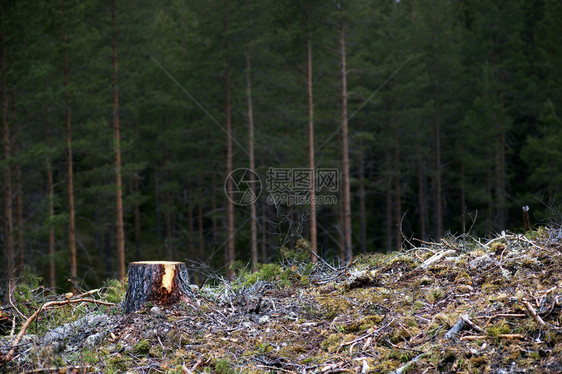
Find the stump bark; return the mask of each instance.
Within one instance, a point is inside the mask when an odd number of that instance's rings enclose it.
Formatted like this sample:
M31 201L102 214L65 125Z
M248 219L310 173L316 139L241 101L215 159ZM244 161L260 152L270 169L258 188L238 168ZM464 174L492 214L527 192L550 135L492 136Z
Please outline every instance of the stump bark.
M144 303L149 302L158 305L171 305L181 301L187 302L192 294L189 281L187 268L183 262L161 261L142 261L138 262L130 262L128 269L128 285L124 305L124 309L125 313L129 313L139 309Z

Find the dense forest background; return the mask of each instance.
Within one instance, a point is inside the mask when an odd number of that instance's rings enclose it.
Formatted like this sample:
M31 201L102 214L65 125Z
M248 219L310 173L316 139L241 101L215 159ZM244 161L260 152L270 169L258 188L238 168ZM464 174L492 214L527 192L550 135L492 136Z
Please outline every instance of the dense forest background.
M255 216L250 206L230 205L224 190L227 171L252 166L264 183L269 168L309 168L312 123L314 167L342 169L345 152L349 157L351 239L353 253L400 249L405 237L436 241L447 233L478 235L504 230L523 230L522 206L530 206L531 224L542 224L561 211L557 192L562 183L562 122L557 113L562 105L562 2L542 0L485 0L227 1L180 0L164 1L3 1L1 6L2 122L2 277L27 267L44 277L49 286L67 290L71 277L84 286L95 286L105 279L122 276L127 261L171 258L188 262L195 275L226 267L235 259L243 265L251 261L252 236L257 238L258 262L274 261L280 246L294 247L299 237L310 239L310 206L271 204L265 190L255 205ZM323 258L345 257L345 177L342 173L337 205L316 205L317 249Z

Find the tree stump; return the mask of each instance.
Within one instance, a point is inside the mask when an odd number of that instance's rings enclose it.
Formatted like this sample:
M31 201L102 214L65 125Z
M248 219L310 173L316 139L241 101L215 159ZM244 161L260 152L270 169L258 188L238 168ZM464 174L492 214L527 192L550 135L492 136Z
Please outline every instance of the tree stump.
M158 305L171 305L181 301L187 301L192 294L189 281L187 269L183 262L161 261L141 261L139 262L130 262L128 269L128 284L126 296L124 303L124 309L125 313L129 313L139 309L144 303L149 302Z

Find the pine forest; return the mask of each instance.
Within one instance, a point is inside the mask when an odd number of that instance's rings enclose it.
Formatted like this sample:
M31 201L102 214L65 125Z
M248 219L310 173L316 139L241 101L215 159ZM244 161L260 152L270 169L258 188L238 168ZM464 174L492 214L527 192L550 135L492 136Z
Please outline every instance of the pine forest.
M184 1L2 0L0 37L2 126L1 274L4 299L13 280L29 272L42 277L45 286L60 293L98 287L109 279L124 279L130 261L169 260L186 262L193 284L201 284L213 273L232 280L238 269L254 270L261 264L276 262L283 251L295 249L310 252L312 262L349 263L362 254L394 251L459 235L483 237L561 223L562 137L562 2L555 0L341 0Z

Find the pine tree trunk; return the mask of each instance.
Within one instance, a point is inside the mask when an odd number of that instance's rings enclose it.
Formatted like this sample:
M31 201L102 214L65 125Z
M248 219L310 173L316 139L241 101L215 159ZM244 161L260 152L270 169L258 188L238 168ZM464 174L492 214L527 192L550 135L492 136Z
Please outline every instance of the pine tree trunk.
M340 25L340 46L341 68L341 85L342 113L342 152L343 156L342 160L343 178L343 225L345 262L349 263L353 260L352 243L351 210L350 179L349 144L348 125L347 96L346 52L345 41L345 26L343 20ZM343 15L343 3L340 8Z
M249 168L253 173L255 170L254 143L254 122L253 111L252 92L251 69L251 57L248 45L246 52L246 75L247 91L248 113L249 150ZM252 269L255 270L255 267L258 262L257 224L257 216L256 201L252 198L250 206L251 211L250 215L251 231L251 249ZM250 172L250 188L253 196L255 196L255 185L254 174Z
M113 114L114 136L115 158L116 196L116 237L119 277L122 280L125 276L125 239L123 217L123 199L122 195L123 191L122 185L121 162L120 137L119 95L118 90L118 64L116 38L115 7L115 0L112 0L111 5L112 44L113 76Z
M395 139L395 151L394 156L395 182L394 186L395 208L395 228L396 242L397 250L401 250L402 246L401 224L402 216L401 193L401 171L400 150L400 141L398 131L396 128Z
M160 176L161 172L158 167L154 173L154 195L155 211L154 213L155 217L156 235L158 240L166 239L164 238L162 225L161 218L161 204L160 187L159 189L160 181Z
M48 217L49 235L48 244L49 266L49 275L48 280L49 288L55 292L56 284L55 248L55 229L53 224L54 216L54 194L52 162L51 156L46 156L46 172L47 180L46 191L48 202ZM47 142L50 146L51 131L50 120L50 109L47 105L45 116L46 129L45 136Z
M426 240L426 209L425 182L424 171L423 167L421 146L418 141L417 148L417 168L418 190L418 203L419 215L420 237L422 240Z
M308 126L309 154L309 167L311 175L310 192L310 229L311 247L313 254L311 254L311 262L314 263L317 261L317 219L316 214L315 167L315 158L314 135L314 113L313 100L312 77L312 62L311 39L309 31L308 33L309 21L309 14L306 12L307 32L306 46L307 50L307 86L308 108L308 117L309 121Z
M23 208L23 202L21 174L21 169L20 165L16 164L15 166L16 192L15 190L16 198L16 222L18 242L18 251L17 262L18 266L22 268L25 263L25 254L24 231Z
M262 209L262 220L261 231L262 235L261 240L261 251L262 263L266 263L267 261L267 215L268 207L265 203Z
M339 252L338 256L340 263L345 264L345 259L346 255L345 248L345 237L344 230L345 232L344 215L344 209L343 204L339 204L338 215L338 242ZM341 193L340 196L341 199Z
M124 309L125 313L130 313L139 309L146 303L150 302L156 305L169 306L181 301L186 303L192 294L189 282L188 272L183 262L159 261L143 261L129 263L128 274L128 284L127 291L124 303Z
M204 255L204 246L205 242L204 237L204 230L203 211L203 207L202 203L199 203L198 206L198 241L199 247L198 251L197 256L198 259L202 259Z
M360 150L358 166L359 180L359 210L360 232L360 241L361 253L365 254L367 246L366 231L366 203L365 180L365 174L364 155L363 144L361 140L360 145Z
M7 262L8 290L11 291L15 285L14 275L15 269L15 254L13 232L13 217L12 194L12 178L10 162L11 158L11 140L10 127L8 119L8 113L7 76L6 36L5 31L4 15L2 12L2 28L1 32L2 52L2 88L2 116L3 138L3 147L4 159L6 164L4 168L4 244L3 246ZM4 293L8 296L9 292Z
M105 231L104 236L104 241L103 248L104 252L105 274L106 279L110 279L113 277L112 272L112 263L113 255L111 249L111 234L109 229L108 227Z
M224 50L226 55L225 62L225 113L226 121L227 143L226 168L226 176L228 177L232 173L233 155L232 145L233 143L232 135L231 112L230 68L230 64L228 56L228 40L226 35L228 34L228 23L227 12L224 19L224 27L225 35ZM234 270L231 268L235 258L235 240L234 217L234 206L232 198L227 198L227 244L225 256L226 258L226 274L229 279L232 279L234 275ZM227 178L227 190L229 194L233 190L232 178Z
M15 205L16 220L15 224L17 235L17 240L16 263L21 272L25 263L24 227L23 214L23 204L22 179L21 166L19 162L14 162L14 179L15 189L14 194L16 207ZM12 118L17 118L15 94L13 88L11 91L11 101L10 103ZM17 139L12 140L12 157L17 158L19 150Z
M140 205L138 201L139 196L140 192L140 178L138 172L134 176L134 192L135 196L134 213L134 224L135 246L135 257L138 262L141 256L140 252L141 240L141 224Z
M435 212L435 232L437 242L441 239L443 229L442 214L442 191L441 168L441 136L440 125L441 119L440 106L439 65L437 59L439 51L436 50L438 39L438 35L435 27L433 30L433 44L434 48L433 55L433 68L435 113L434 132L434 171L433 176ZM435 19L435 6L432 10Z
M391 149L387 146L385 151L386 169L386 173L385 177L386 181L385 198L385 228L386 248L387 252L392 250L392 180L393 180L391 172Z
M53 225L54 213L54 197L53 180L52 163L49 158L47 161L47 194L48 198L49 234L49 245L48 249L49 257L49 287L54 291L56 287L56 279L55 254L55 229Z
M77 263L75 213L73 178L73 166L72 143L71 118L69 84L69 76L70 68L68 54L68 37L66 27L65 5L63 0L62 8L63 18L63 46L64 52L63 56L65 97L65 111L67 154L68 193L69 228L68 230L69 240L70 264L70 278L72 281L72 291L75 292L73 284L77 279Z
M170 192L165 192L165 201L166 207L165 211L166 231L166 237L165 241L166 251L166 259L170 261L174 258L174 254L175 250L173 240L173 227L171 210L172 202L171 196Z
M491 166L487 166L487 181L486 185L487 203L487 232L492 232L493 228L493 208L492 203L493 205L492 186L492 175Z
M441 170L440 120L439 91L437 64L436 61L434 65L435 83L435 113L434 136L434 141L435 147L434 152L434 193L436 221L435 223L436 241L440 240L443 228L442 217L442 193Z
M187 226L188 232L188 258L192 259L196 259L195 246L195 239L193 210L193 206L192 202L193 192L190 183L188 183L188 190L184 191L187 202L187 212L188 228Z
M460 182L461 206L462 226L462 230L463 234L466 234L466 207L465 174L464 151L464 127L461 121L460 128L460 146L459 144L460 152Z
M495 164L495 186L497 210L497 225L500 232L505 229L506 219L505 175L505 133L503 127L498 118L499 114L495 113L495 126L497 134L495 156L496 161ZM503 102L502 107L503 109Z
M217 244L218 223L216 215L217 208L216 195L216 176L213 172L211 180L211 210L213 213L211 217L211 247Z

